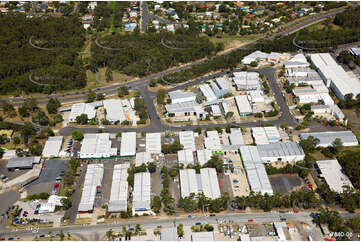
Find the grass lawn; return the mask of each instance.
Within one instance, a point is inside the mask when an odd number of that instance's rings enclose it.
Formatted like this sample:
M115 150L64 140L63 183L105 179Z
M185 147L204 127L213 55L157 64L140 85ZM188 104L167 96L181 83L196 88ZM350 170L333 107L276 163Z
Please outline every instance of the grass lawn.
M357 139L360 140L360 118L359 114L356 113L354 109L348 109L350 110L344 109L342 111L346 116L348 119L348 124L351 128L352 132L356 135Z

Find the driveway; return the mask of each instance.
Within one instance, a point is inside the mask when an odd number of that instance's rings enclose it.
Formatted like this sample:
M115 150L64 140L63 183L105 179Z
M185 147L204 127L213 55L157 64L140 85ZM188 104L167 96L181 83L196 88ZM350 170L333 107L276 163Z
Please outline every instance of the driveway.
M46 160L44 163L45 168L43 168L38 179L31 183L26 186L25 188L28 192L29 195L44 192L50 193L52 189L52 186L55 182L57 176L59 176L60 172L66 170L68 164L68 160L54 159L49 159L51 160Z

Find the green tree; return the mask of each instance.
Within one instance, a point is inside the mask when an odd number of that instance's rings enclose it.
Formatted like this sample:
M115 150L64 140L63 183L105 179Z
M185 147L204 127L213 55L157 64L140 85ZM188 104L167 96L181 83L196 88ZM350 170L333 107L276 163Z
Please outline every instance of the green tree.
M103 93L98 93L96 97L96 100L99 101L104 100L105 97Z
M234 113L232 112L227 112L225 116L226 119L231 119L229 118L233 117Z
M154 173L156 170L157 165L156 162L150 162L149 164L148 162L147 168L150 173Z
M81 115L76 117L76 122L77 124L81 124L84 125L88 123L88 115L84 113L82 114Z
M72 138L75 140L79 141L83 139L84 135L82 131L78 130L74 130L72 133Z
M356 217L351 218L349 223L351 228L354 233L359 233L360 231L360 217L358 216L354 216Z
M160 212L161 206L161 198L158 196L154 196L152 202L152 207L153 211L157 214Z
M64 198L60 200L62 201L61 202L63 206L63 207L65 210L69 209L72 205L71 199L69 198Z
M113 77L111 69L107 67L106 70L105 74L106 78L106 82L110 82L113 81Z
M332 143L332 146L336 152L337 153L339 153L343 145L343 143L340 138L336 138Z
M61 229L59 236L61 241L63 241L65 236L62 230Z
M122 98L126 96L127 95L129 95L128 87L125 86L121 86L118 90L118 97Z
M58 109L61 105L58 99L54 98L50 98L48 102L46 107L49 114L56 114L58 111Z
M87 95L87 101L85 102L89 103L94 102L96 98L96 94L93 90L89 89L89 91Z
M202 166L204 167L207 168L205 167L211 168L215 168L218 173L222 173L223 171L223 161L219 158L220 157L216 155L212 155L211 159L206 163Z
M109 229L106 233L106 238L107 236L108 240L113 240L113 233L112 229Z

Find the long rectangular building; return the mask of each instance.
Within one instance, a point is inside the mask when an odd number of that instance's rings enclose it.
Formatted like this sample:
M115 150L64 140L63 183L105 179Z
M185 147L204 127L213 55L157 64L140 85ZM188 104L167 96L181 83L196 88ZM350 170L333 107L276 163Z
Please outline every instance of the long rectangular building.
M345 146L356 146L358 145L358 141L354 134L350 131L330 131L326 132L321 132L303 133L299 134L301 139L306 139L310 136L312 136L315 138L319 139L320 143L316 146L325 147L332 146L332 144L336 138L339 138L342 142L344 147Z
M235 99L235 100L240 117L241 116L246 116L252 114L252 108L247 97L247 95L239 95L234 97Z
M179 150L178 153L178 161L179 163L184 165L186 168L186 166L194 164L194 162L193 151L191 150Z
M45 144L44 148L42 152L42 156L48 158L54 157L58 157L60 152L63 141L63 136L53 136L49 137Z
M206 197L213 199L217 199L217 198L221 197L221 196L218 179L216 169L214 168L204 168L200 169L200 175L201 179L202 191Z
M111 146L111 142L109 133L99 133L95 134L85 134L82 143L80 151L80 158L106 158L110 157L118 155L117 154L117 148L112 148Z
M161 133L147 133L146 136L146 151L153 154L160 154L161 152Z
M208 84L204 84L199 86L201 92L206 99L207 102L211 102L212 101L217 100L217 98L215 94L211 88Z
M93 106L86 103L77 103L72 105L71 110L69 117L69 121L72 122L76 122L76 118L81 115L84 114L86 114L89 120L95 118L96 116L96 111L94 107Z
M317 70L327 86L331 88L335 94L339 99L344 99L346 94L353 94L354 98L358 94L360 94L360 82L354 78L353 78L339 65L337 63L329 53L320 53L316 54L312 54L310 55L312 63L316 66Z
M151 205L151 184L150 173L148 172L142 172L140 173L135 173L134 178L134 179L133 202L132 207L133 214L141 214L149 212L151 208L150 203Z
M273 195L273 190L260 155L256 146L240 146L240 152L244 167L246 171L248 181L251 190L257 193L259 192L262 194L268 193L269 195Z
M128 163L123 163L125 164L120 164L114 165L113 176L111 190L110 198L108 206L108 212L116 212L127 211L128 199L128 180L127 182L128 174L128 169L131 165Z
M183 149L185 150L189 150L194 151L196 150L195 146L194 133L193 131L180 131L179 134L180 144L183 145Z
M220 141L218 132L214 130L212 131L207 131L207 137L205 137L204 142L205 148L214 151L221 150L222 148Z
M182 169L179 171L180 179L181 198L189 197L191 193L194 193L196 196L198 193L198 188L195 170L193 169Z
M87 167L86 175L85 176L81 199L79 204L78 211L81 212L91 212L93 209L95 199L97 190L97 187L101 186L102 184L103 175L104 171L104 165L102 164L89 164Z
M344 188L343 186L348 186L352 188L353 188L353 186L349 179L343 172L342 168L337 160L336 159L334 160L322 160L316 161L318 167L321 174L321 177L323 177L328 185L329 185L330 189L336 192L341 193L343 192Z
M205 164L211 159L212 155L212 150L206 149L202 149L204 150L198 150L196 151L198 162L202 167Z
M122 135L121 139L120 156L125 157L135 156L136 152L136 132L123 132Z
M292 142L276 142L278 143L274 143L257 145L257 148L260 156L263 162L268 163L268 162L285 161L298 161L303 160L305 156L304 152L302 148L298 143Z
M151 153L147 152L140 152L136 153L136 160L135 165L138 166L142 165L143 163L146 164L149 162L153 162L153 158L151 157Z

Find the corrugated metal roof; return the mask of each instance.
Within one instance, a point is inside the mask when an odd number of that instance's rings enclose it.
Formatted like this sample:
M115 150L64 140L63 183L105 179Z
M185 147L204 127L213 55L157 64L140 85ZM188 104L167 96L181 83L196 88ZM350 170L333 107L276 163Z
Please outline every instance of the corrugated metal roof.
M200 170L201 181L202 187L202 191L206 197L208 197L212 199L216 199L220 197L221 197L219 185L218 180L217 173L215 168L203 168L201 169Z
M204 84L199 86L200 90L205 97L207 102L216 100L217 98L215 94L208 84Z
M154 161L151 156L151 153L149 152L140 152L136 153L136 164L134 165L139 166L144 163L152 162Z
M276 159L280 158L284 161L292 161L303 160L305 155L302 148L298 143L292 142L278 142L274 143L257 145L257 148L260 155L263 161L268 161L266 160L274 158Z
M161 153L161 133L147 133L146 136L146 151L150 153L154 153L157 154Z
M136 132L123 132L122 135L121 139L120 156L134 156L136 153Z
M80 158L101 157L108 157L113 156L117 154L117 149L111 147L111 142L109 133L99 133L95 134L85 134L84 137L80 151Z
M311 54L310 56L313 63L327 80L331 80L331 88L336 88L335 94L340 98L343 98L347 94L351 93L355 96L360 93L360 85L359 81L354 78L350 77L348 73L346 73L344 69L339 65L336 62L329 53L320 53L318 54ZM342 96L337 95L339 91Z
M169 95L171 99L178 99L196 97L196 94L192 92L184 92L180 90L176 90L176 91L169 92Z
M241 146L240 151L242 159L247 176L248 182L252 191L259 192L263 194L266 193L273 195L273 190L266 172L265 168L263 164L259 153L256 146Z
M8 169L23 168L32 168L34 163L35 164L36 164L40 162L41 157L17 157L9 160L7 166Z
M204 149L202 150L197 150L197 158L200 165L202 166L210 160L212 156L212 150Z
M193 169L181 169L180 172L180 182L181 194L182 198L184 198L190 196L191 193L198 194L198 188L197 183L195 170Z
M186 166L190 164L194 164L194 162L193 151L191 150L181 150L179 151L178 152L178 161Z
M57 157L59 154L63 141L63 136L51 136L53 137L49 137L45 144L44 148L42 152L42 156L45 157Z
M170 104L165 105L165 107L168 113L175 113L190 112L205 113L205 112L202 106L194 101L190 101L186 102Z
M250 130L252 130L252 135L254 139L254 141L257 145L260 144L268 144L269 142L268 138L267 137L266 133L263 127L254 127Z
M329 131L327 132L321 132L305 133L301 133L300 136L301 139L306 139L310 136L312 136L319 139L320 141L321 142L317 145L319 146L326 147L331 146L333 141L337 138L341 139L342 143L343 141L343 146L356 146L358 145L358 141L354 134L350 131Z
M229 135L229 140L231 145L244 145L244 141L242 133L240 128L232 128L230 129L231 133Z
M111 191L108 207L108 212L116 212L125 211L127 210L128 190L128 180L127 182L128 175L128 171L127 171L130 166L129 162L124 164L120 164L114 165L113 176L112 182Z
M190 150L194 151L196 149L195 147L194 132L192 131L180 131L179 134L180 144L184 145L183 146L183 149L188 150Z
M204 141L206 149L213 150L221 150L222 148L220 141L219 136L217 131L207 131L207 137L205 137Z
M91 164L87 166L86 176L85 174L85 176L81 199L79 204L78 211L91 211L93 208L96 194L97 186L101 186L103 177L104 169L104 165L102 164Z
M240 116L241 115L245 113L248 114L252 113L252 109L250 104L247 98L247 95L239 95L234 97L236 102L237 108L239 112Z
M213 232L195 232L197 233L192 233L191 236L191 240L194 241L214 241L214 237Z
M94 107L88 104L84 103L75 103L77 104L73 104L71 108L71 112L69 116L69 120L72 122L75 122L76 118L82 114L87 114L89 120L90 119L95 118L96 114L96 111Z
M133 201L133 211L143 211L150 210L150 205L151 201L150 197L151 191L151 186L150 173L148 172L143 172L141 173L136 173L134 176L134 180Z
M322 160L316 161L317 165L319 168L321 172L321 176L325 178L327 184L329 185L330 189L336 192L341 193L344 191L343 186L346 186L353 187L353 186L348 177L343 173L342 168L337 160L333 160Z

